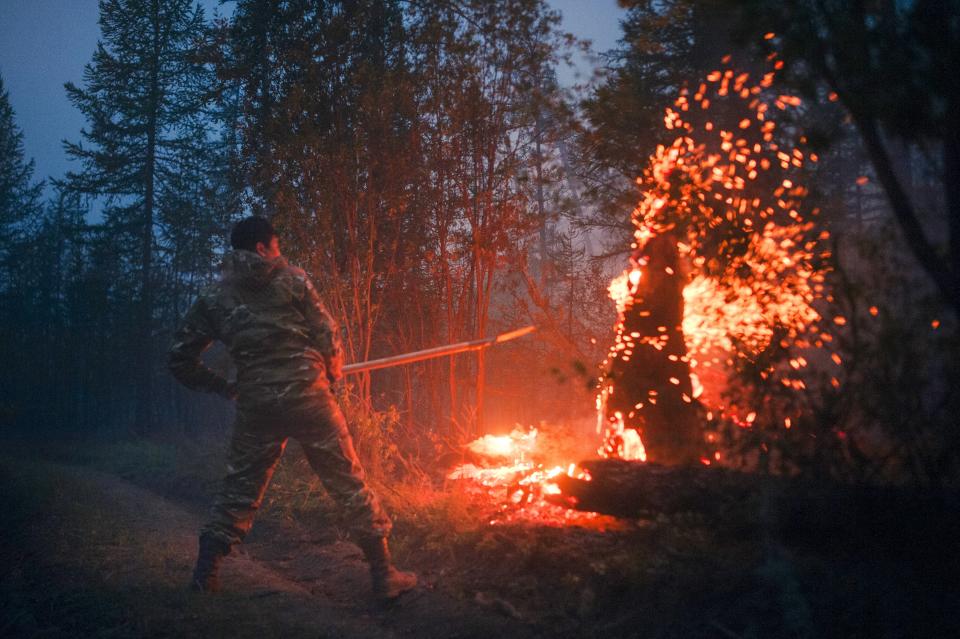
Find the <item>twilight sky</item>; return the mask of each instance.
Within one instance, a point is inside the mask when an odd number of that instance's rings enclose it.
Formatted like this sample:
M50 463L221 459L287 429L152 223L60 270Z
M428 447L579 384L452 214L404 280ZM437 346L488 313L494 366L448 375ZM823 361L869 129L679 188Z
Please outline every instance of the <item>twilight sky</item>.
M68 102L63 86L68 80L80 85L84 65L90 60L99 36L97 0L0 0L0 73L14 109L17 123L23 132L27 157L36 160L36 179L61 176L71 167L60 145L64 138L77 142L84 119ZM563 28L579 37L592 40L596 51L603 51L614 47L619 36L619 21L625 13L614 0L548 0L549 4L563 14ZM215 0L202 0L210 16L219 3ZM560 73L561 83L573 82L573 73Z

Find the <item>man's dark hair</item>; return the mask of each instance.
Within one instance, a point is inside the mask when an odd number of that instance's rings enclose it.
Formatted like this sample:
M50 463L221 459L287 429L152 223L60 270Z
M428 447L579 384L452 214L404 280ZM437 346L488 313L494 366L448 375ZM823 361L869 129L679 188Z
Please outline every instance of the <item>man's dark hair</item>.
M235 225L231 233L231 245L233 249L241 249L255 252L257 243L262 243L269 246L272 237L276 235L274 228L267 219L257 216L251 216L242 220Z

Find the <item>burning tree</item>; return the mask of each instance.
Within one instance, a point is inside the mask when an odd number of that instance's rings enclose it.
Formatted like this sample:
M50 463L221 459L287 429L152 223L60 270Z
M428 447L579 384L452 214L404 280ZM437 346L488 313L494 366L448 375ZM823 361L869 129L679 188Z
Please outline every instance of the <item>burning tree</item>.
M647 445L654 452L650 460L681 464L695 462L700 456L698 416L694 406L690 364L683 334L684 301L683 297L684 279L676 239L672 233L666 232L650 238L631 255L631 269L611 283L611 294L616 300L620 319L614 345L611 349L600 398L602 413L613 430L605 440L604 453L632 459L648 460Z
M666 130L676 136L671 143L658 146L638 182L643 197L632 215L634 235L630 265L609 287L619 313L615 339L606 359L598 397L604 455L686 464L706 451L701 415L708 421L723 419L745 428L753 427L759 413L785 428L791 427L790 415L777 415L786 405L740 393L732 403L729 382L736 372L759 365L760 379L778 381L787 390L802 391L806 383L794 373L807 365L808 349L823 345L830 335L818 335L821 317L815 302L823 295L829 252L819 244L829 236L816 222L817 210L805 207L806 188L800 183L805 162L818 159L803 149L805 139L790 125L778 127L771 115L802 106L799 98L772 91L774 74L782 64L771 57L774 69L753 80L750 73L734 71L728 58L695 89L684 89L663 117ZM719 451L701 460L719 459Z
M817 219L818 211L805 203L807 189L801 184L805 162L817 160L788 118L802 104L798 97L774 93L772 85L779 62L771 58L774 69L751 82L751 73L734 71L725 57L721 70L714 71L694 90L684 90L664 116L665 129L676 136L671 143L658 146L637 182L643 195L631 218L634 229L630 266L611 282L609 292L619 311L614 340L604 364L597 398L601 456L672 464L711 463L722 458L715 435L704 428L707 423L731 426L734 432L789 430L804 411L806 384L802 370L815 360L836 366L822 352L833 339L822 328L821 309L830 308L824 282L832 255L822 244L829 236ZM617 495L621 466L585 462L578 464L537 463L536 435L516 431L510 436L477 439L470 449L485 459L486 467L460 466L449 477L473 480L487 489L505 490L514 504L538 503L532 514L542 520L540 496L559 504L581 507L561 486L593 484L614 485L612 492L595 485L595 494ZM594 471L605 473L601 480L591 479ZM779 126L771 116L780 111Z

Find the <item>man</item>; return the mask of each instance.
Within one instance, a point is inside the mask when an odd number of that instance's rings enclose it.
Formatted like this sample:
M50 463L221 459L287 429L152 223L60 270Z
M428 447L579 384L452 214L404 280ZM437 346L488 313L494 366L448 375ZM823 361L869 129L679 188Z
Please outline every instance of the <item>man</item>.
M219 568L223 558L246 536L289 437L299 440L308 461L328 491L346 513L354 538L370 565L375 596L389 600L416 586L416 576L393 568L387 543L391 522L368 487L342 413L329 387L342 377L342 353L337 326L324 307L312 283L303 270L290 266L281 255L276 233L266 218L248 217L237 224L231 234L232 251L224 260L221 279L203 291L188 313L169 353L169 368L177 379L191 389L217 393L237 401L237 417L227 460L227 474L199 540L199 554L191 586L198 591L219 591ZM237 382L229 382L202 363L201 354L217 339L226 345L237 369Z

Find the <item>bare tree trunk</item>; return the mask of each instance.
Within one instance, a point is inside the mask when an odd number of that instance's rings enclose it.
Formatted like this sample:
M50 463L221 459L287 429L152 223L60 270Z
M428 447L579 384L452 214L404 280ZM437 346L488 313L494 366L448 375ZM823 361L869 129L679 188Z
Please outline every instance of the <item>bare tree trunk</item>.
M550 289L550 283L548 275L548 237L549 231L546 217L545 204L545 197L543 185L542 126L542 115L538 109L535 125L535 155L537 212L540 225L539 234L539 267L540 287L549 297Z
M439 256L443 281L443 288L445 303L447 338L448 343L456 342L456 314L455 309L456 297L453 290L452 274L450 268L447 243L448 229L444 220L438 224ZM458 400L456 370L456 359L451 357L448 362L449 423L449 432L454 433L457 428L457 404Z
M473 311L475 338L481 338L485 323L482 310L485 303L482 284L482 274L483 270L480 235L481 231L480 212L477 216L477 225L474 229L473 266L473 277L472 282L474 307ZM482 350L477 352L476 369L474 383L474 410L473 431L476 436L483 433L483 401L485 373L485 358Z
M921 266L932 279L944 301L956 312L960 312L960 288L956 266L958 258L956 251L952 251L951 259L947 261L941 259L926 234L904 188L895 172L887 149L883 141L877 123L867 117L854 114L854 118L879 179L886 192L896 219L908 245ZM960 204L956 183L950 184L951 170L957 171L957 149L948 139L944 141L946 161L944 181L947 192L947 203L951 222L951 244L956 246L956 234L952 230L958 226L956 209L950 206Z
M153 350L152 319L153 313L152 260L155 187L154 183L156 158L157 126L160 96L159 82L160 48L159 0L152 1L153 34L153 56L150 69L150 92L148 113L144 200L144 215L141 239L140 308L138 327L139 338L138 359L135 368L138 372L137 394L135 416L135 427L140 433L152 430L153 394Z
M944 164L944 184L946 192L946 203L948 219L949 239L949 263L952 279L951 285L955 311L960 311L960 130L954 120L952 129L946 137L943 144Z

